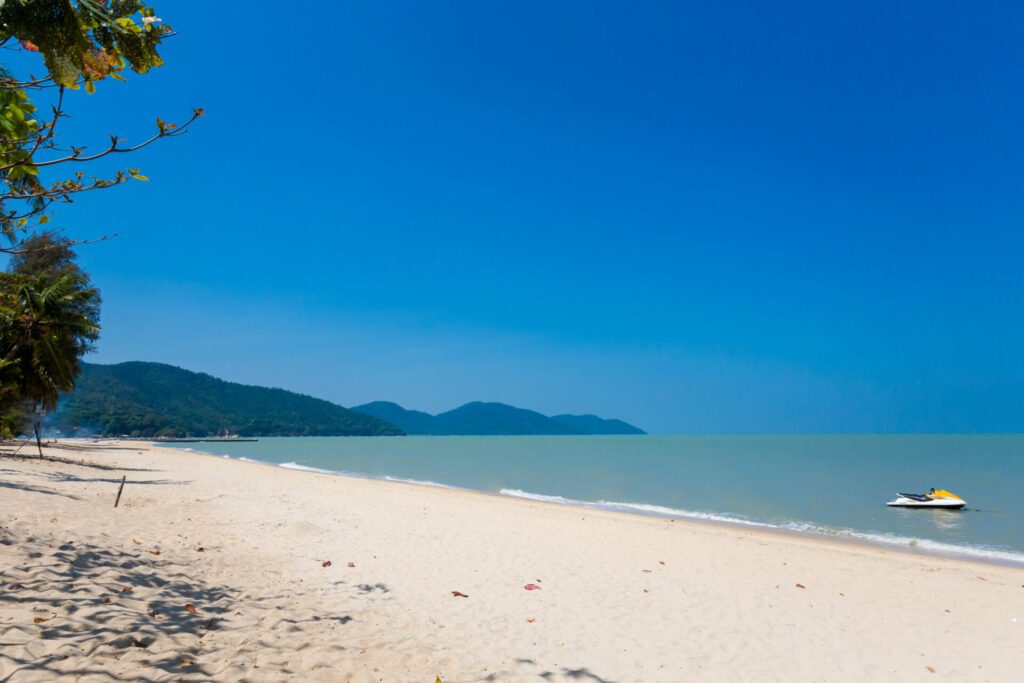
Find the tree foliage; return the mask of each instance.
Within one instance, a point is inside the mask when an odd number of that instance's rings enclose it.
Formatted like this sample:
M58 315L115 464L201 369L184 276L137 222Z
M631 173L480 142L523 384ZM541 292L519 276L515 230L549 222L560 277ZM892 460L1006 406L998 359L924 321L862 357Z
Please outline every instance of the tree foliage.
M51 233L44 232L27 240L28 249L14 258L0 282L0 369L0 409L7 403L7 412L14 413L5 420L9 430L28 413L54 409L59 393L71 390L80 371L80 359L91 349L99 334L100 295L75 261L75 255L68 242Z
M123 81L126 70L142 74L163 63L158 51L164 39L173 33L152 8L137 0L0 0L0 47L39 57L40 73L15 74L8 64L0 64L0 239L0 252L12 255L9 273L0 273L0 435L9 435L24 420L27 404L37 413L53 409L60 394L73 389L83 358L98 337L100 297L87 275L77 266L72 246L81 242L44 231L53 203L71 203L78 193L108 188L134 179L148 180L137 168L126 168L109 177L88 176L81 169L101 157L135 151L160 139L181 135L204 112L197 108L180 126L157 118L153 135L131 144L115 135L97 150L58 141L59 124L65 114L66 94L73 91L95 92L97 83L107 78ZM55 167L76 169L55 179L43 180ZM33 98L49 100L49 111L44 113Z
M0 0L0 45L40 54L45 72L41 77L30 74L19 77L0 65L0 230L9 242L0 246L0 252L19 253L29 247L24 243L36 225L49 222L48 208L55 202L70 203L78 193L108 188L134 179L147 180L137 168L126 168L109 177L88 177L80 170L46 184L40 176L47 167L83 164L107 156L135 151L161 138L179 136L204 112L197 108L180 126L157 117L155 134L131 145L115 135L98 151L90 151L84 145L58 144L58 123L65 115L65 91L83 88L87 93L95 93L96 83L108 77L123 81L126 68L141 74L163 63L158 51L163 39L173 32L156 14L153 9L135 0L116 0L102 3L95 0ZM29 94L55 88L56 94L48 115L42 117Z

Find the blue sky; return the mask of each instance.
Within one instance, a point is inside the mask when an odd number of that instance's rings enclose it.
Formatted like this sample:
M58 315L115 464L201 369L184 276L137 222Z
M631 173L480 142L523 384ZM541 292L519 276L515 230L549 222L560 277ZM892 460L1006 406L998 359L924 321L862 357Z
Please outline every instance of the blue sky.
M589 412L623 418L655 432L1020 431L1024 428L1024 285L1020 269L1024 249L1023 6L1018 3L866 3L834 8L821 3L520 3L499 8L485 3L174 3L158 4L158 13L180 33L165 46L165 68L71 97L66 140L99 145L108 131L139 138L158 115L172 121L201 105L208 113L192 133L118 162L141 167L152 181L92 195L56 212L54 222L76 237L122 232L118 240L81 248L82 260L104 293L104 332L94 361L157 360L247 383L281 386L349 405L380 398L435 412L475 399L503 401L548 412Z

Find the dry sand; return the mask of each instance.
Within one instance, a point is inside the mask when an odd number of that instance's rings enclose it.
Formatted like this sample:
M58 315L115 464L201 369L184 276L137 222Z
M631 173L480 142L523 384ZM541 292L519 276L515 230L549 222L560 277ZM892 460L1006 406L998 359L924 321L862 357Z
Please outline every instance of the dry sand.
M533 681L1020 681L1024 680L1024 570L752 530L595 511L454 490L315 474L123 442L104 449L47 449L47 455L83 463L0 458L0 681L318 680L335 681ZM122 473L129 478L119 509L112 507Z

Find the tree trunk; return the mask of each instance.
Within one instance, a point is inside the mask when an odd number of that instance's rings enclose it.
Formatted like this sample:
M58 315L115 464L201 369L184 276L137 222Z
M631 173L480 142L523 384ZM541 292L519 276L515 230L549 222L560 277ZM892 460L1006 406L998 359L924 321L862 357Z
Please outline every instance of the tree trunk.
M42 450L40 434L40 422L36 421L34 424L34 428L36 440L40 458L43 458L43 454Z

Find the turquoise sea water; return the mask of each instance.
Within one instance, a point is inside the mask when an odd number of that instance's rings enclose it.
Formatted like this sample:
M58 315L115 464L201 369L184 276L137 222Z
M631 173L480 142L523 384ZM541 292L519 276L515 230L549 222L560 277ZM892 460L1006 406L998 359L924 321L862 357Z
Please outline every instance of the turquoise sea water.
M193 450L281 465L373 477L408 480L641 513L759 524L1024 564L1024 435L777 435L768 436L653 436L266 438L254 443L189 443ZM964 511L894 509L884 506L898 491L923 492L932 487L949 489L968 501Z

